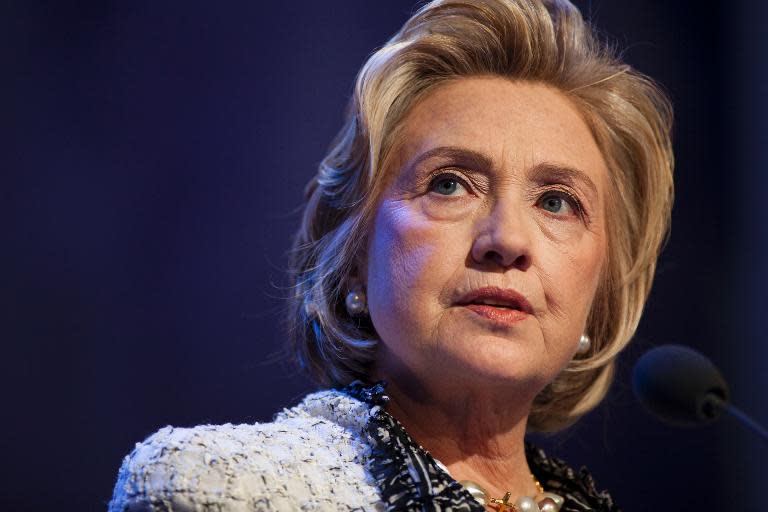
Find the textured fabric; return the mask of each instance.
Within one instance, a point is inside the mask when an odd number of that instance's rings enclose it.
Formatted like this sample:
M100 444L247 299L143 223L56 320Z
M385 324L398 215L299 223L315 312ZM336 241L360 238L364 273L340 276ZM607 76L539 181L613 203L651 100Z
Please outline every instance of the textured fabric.
M587 469L583 466L577 473L562 460L552 457L547 457L544 451L526 443L526 456L533 473L546 490L560 495L565 498L565 502L560 512L586 512L590 511L613 512L621 512L607 491L598 492L593 478Z
M375 484L366 468L371 449L364 432L368 417L368 405L337 391L322 391L307 396L298 406L278 414L273 423L246 425L208 425L191 428L163 428L135 447L123 462L108 511L160 511L175 512L198 511L311 511L384 510Z
M382 383L368 387L356 383L342 390L328 390L310 394L298 406L280 412L272 423L247 425L208 425L185 429L165 427L140 444L123 460L109 512L126 511L339 511L350 510L373 511L427 511L480 512L484 509L449 475L439 467L429 453L412 440L400 423L385 411L387 399ZM565 497L562 512L583 512L588 510L619 512L609 495L597 492L592 478L584 467L577 473L558 459L549 458L539 449L526 444L526 452L531 469L544 487Z
M371 406L370 417L367 428L368 436L373 448L369 466L378 484L382 499L388 511L404 511L435 512L440 511L463 512L484 512L484 508L466 492L460 484L438 466L430 454L413 440L398 421L385 411L389 399L384 393L384 383L378 383L367 388L360 383L354 383L343 390L352 396L364 401Z

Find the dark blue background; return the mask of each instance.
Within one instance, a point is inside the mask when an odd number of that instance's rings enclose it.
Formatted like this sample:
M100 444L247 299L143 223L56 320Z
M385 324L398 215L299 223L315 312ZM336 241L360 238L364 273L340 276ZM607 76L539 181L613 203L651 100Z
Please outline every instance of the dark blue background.
M240 0L228 2L4 2L0 8L0 145L0 314L2 418L0 507L4 510L104 510L121 460L135 443L163 425L266 421L312 387L282 360L281 300L286 294L286 252L297 224L303 189L339 127L355 74L367 56L405 21L415 5L410 0L266 2ZM575 427L543 444L575 465L586 464L625 510L762 510L768 451L728 419L705 429L681 431L658 424L633 402L628 371L640 352L659 343L688 343L713 358L733 385L733 399L765 424L768 350L763 334L768 300L767 194L768 190L768 38L761 25L768 16L764 3L739 0L709 7L694 1L603 0L577 3L624 50L627 61L665 84L676 106L677 195L672 232L636 342L622 358L616 383L606 403Z

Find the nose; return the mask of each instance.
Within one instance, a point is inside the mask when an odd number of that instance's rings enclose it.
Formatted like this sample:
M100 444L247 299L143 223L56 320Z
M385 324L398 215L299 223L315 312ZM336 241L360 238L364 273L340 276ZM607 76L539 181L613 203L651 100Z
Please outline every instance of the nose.
M478 233L473 242L471 256L476 263L485 266L493 265L506 269L514 267L525 271L531 264L531 239L530 230L525 217L519 206L499 202L494 207L491 213L479 223Z

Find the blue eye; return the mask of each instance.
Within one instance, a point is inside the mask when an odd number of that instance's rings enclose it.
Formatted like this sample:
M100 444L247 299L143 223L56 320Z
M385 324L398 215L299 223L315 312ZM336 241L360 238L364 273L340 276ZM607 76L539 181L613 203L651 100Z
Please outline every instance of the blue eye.
M447 196L456 195L466 191L466 189L459 179L452 175L443 175L438 177L431 182L429 187L431 191L437 192L439 194Z
M554 213L558 213L563 208L564 204L563 198L555 196L548 196L542 199L542 207L546 210Z
M549 212L556 214L568 214L569 209L571 214L582 215L582 209L578 200L563 192L561 193L549 193L545 194L540 198L539 203L540 207Z

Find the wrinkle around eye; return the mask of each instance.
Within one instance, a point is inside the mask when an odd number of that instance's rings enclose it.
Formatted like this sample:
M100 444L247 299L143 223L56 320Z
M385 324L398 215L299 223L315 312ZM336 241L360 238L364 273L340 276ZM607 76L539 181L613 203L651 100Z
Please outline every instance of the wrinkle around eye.
M462 186L469 195L484 195L488 193L489 189L488 177L484 173L452 164L426 169L418 169L416 177L414 181L414 185L425 193L434 190L434 185L442 180L453 180Z
M591 207L586 204L584 199L578 192L561 185L547 185L547 186L530 191L528 198L541 213L547 217L560 221L577 222L583 226L587 227L592 223L591 214ZM554 197L559 199L565 203L564 208L558 212L554 212L544 207L544 202Z

